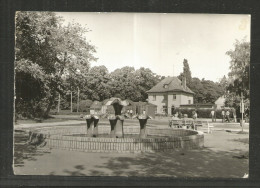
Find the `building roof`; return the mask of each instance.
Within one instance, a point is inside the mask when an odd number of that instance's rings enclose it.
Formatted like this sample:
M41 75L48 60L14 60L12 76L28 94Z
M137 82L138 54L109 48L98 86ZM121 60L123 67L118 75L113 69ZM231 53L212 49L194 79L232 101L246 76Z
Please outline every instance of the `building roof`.
M149 93L155 93L160 92L177 91L185 92L187 93L194 94L193 90L192 92L186 85L186 88L184 88L181 81L176 77L167 77L164 79L152 88L146 92ZM166 85L168 85L167 87L163 87Z

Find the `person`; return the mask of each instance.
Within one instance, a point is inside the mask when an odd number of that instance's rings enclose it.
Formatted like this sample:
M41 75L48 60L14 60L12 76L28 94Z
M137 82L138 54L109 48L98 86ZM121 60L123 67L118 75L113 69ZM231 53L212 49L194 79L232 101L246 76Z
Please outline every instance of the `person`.
M197 118L197 114L195 110L192 112L192 117L195 121Z
M130 110L130 115L131 119L133 115L133 110L131 108Z
M225 112L223 108L221 113L222 115L222 124L225 120Z
M197 118L197 112L195 110L192 112L192 116L193 120L191 126L193 130L196 130L197 129L195 125L195 122Z
M195 120L196 120L198 115L197 116L197 112L195 110L194 119Z
M229 117L230 113L228 109L226 112L226 118L229 123L230 121Z
M179 120L178 115L178 113L177 113L172 116L172 120Z
M178 129L181 125L180 124L180 122L174 122L172 121L170 125L170 127L174 126L176 128L177 127ZM173 115L172 120L179 120L178 113L177 111L177 113Z
M234 122L237 122L236 115L236 111L233 107L233 114Z
M183 118L182 117L182 113L180 111L178 114L179 119Z
M245 112L245 122L248 122L249 121L249 117L250 116L249 112L250 114L249 107L246 107Z
M214 122L215 112L213 109L211 112L212 122Z

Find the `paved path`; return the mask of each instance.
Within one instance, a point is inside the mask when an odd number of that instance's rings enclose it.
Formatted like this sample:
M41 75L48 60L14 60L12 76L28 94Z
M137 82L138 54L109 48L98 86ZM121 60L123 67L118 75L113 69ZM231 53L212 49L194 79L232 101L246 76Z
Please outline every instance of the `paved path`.
M57 149L37 148L26 144L27 138L22 131L16 133L15 137L14 172L17 175L53 175L76 176L142 176L171 177L184 177L224 178L240 178L246 173L248 173L248 157L248 144L241 142L248 140L248 135L234 134L222 131L215 131L211 134L205 134L205 139L204 143L205 147L197 150L185 150L177 149L174 151L135 154L129 153L90 153Z
M22 123L14 126L15 129L20 129L35 128L44 127L63 126L67 126L82 125L86 125L86 123L84 119L80 120L69 120L58 122L32 123L28 124ZM214 128L211 130L216 131L225 131L229 130L233 132L238 132L242 130L239 123L233 123L235 122L229 123L215 122L213 123L209 121L212 126L213 124ZM152 119L154 120L149 120L147 125L153 126L168 127L168 120L164 120ZM125 125L132 124L138 125L138 121L135 119L126 119L125 121ZM244 131L247 132L249 132L249 126L247 122L244 127ZM109 124L107 119L102 119L101 118L100 123L107 123L109 126ZM200 130L204 132L207 132L207 130L203 130L207 127L202 128L198 126L198 130Z

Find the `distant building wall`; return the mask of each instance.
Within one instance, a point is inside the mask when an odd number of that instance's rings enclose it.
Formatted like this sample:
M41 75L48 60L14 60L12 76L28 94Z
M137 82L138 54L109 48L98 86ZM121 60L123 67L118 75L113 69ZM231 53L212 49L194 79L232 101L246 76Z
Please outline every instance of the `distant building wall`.
M164 94L160 93L149 93L148 98L148 102L157 106L156 113L163 113L163 107L166 106L167 106L167 100L163 100L166 98L164 98ZM154 94L156 97L155 101L154 99Z
M181 104L193 104L193 96L191 95L182 94L181 97Z
M170 93L149 93L148 98L149 103L151 103L157 106L157 113L164 113L163 108L164 110L164 107L168 108L166 110L168 114L172 114L172 106L176 107L180 107L180 105L187 104L189 104L189 100L190 100L190 104L193 104L193 95L191 94L185 94L178 92L172 92ZM154 96L156 95L156 100L154 100ZM177 97L175 98L174 99L174 94Z

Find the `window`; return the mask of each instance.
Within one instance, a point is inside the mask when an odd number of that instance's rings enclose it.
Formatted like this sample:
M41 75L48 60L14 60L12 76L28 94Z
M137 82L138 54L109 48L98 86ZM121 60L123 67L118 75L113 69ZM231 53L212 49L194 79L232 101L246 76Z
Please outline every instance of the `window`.
M191 100L188 100L188 104L191 104Z
M153 95L153 101L156 101L156 95Z
M176 100L176 94L173 94L173 100Z
M168 84L164 84L163 88L164 86L164 88L168 88Z

